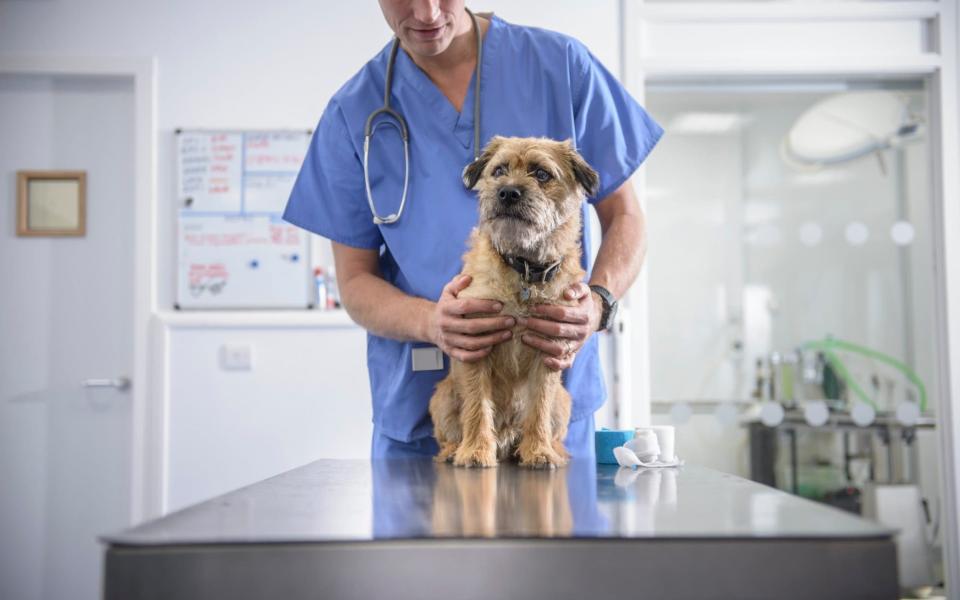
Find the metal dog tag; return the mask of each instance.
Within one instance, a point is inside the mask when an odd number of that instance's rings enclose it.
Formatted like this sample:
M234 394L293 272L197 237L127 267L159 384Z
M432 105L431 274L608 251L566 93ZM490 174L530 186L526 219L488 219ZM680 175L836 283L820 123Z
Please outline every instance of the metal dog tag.
M428 347L422 347L412 348L412 371L422 371L443 370L443 353L436 347L430 346Z

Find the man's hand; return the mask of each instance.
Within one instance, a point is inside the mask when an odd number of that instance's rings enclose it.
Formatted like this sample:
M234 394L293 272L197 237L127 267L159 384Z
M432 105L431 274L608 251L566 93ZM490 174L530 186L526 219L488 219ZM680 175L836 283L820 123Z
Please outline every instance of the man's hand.
M501 303L492 300L472 299L458 299L457 295L471 283L472 277L465 275L458 275L444 287L441 295L430 318L430 340L446 354L463 362L475 362L487 355L494 345L510 339L513 333L509 330L517 323L513 317L498 315L503 307Z
M540 350L544 353L544 364L550 369L559 371L571 367L576 354L589 338L598 328L602 313L602 302L594 299L592 291L586 284L580 282L569 287L564 293L564 297L569 300L578 300L577 306L537 305L531 307L531 317L520 323L529 329L520 339L527 345Z

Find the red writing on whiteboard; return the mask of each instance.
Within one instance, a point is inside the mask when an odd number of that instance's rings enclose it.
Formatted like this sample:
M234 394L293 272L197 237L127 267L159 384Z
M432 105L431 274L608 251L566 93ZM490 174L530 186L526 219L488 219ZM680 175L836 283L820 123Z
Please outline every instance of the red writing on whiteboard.
M266 154L254 154L247 156L247 160L248 166L262 166L266 165L283 166L298 166L302 163L303 157L295 154L282 154L278 155Z
M271 239L274 244L281 245L291 245L295 246L300 244L300 232L298 228L287 226L279 226L271 225Z
M226 267L223 263L212 263L210 264L191 264L188 273L188 279L190 292L194 297L199 296L206 292L212 295L220 294L229 279L229 273Z
M216 177L210 177L208 181L208 193L214 194L221 193L228 193L230 190L230 181L227 177L218 176Z
M248 237L246 233L217 234L213 233L204 233L200 234L194 233L189 233L184 235L184 241L191 245L202 246L233 246L247 243Z

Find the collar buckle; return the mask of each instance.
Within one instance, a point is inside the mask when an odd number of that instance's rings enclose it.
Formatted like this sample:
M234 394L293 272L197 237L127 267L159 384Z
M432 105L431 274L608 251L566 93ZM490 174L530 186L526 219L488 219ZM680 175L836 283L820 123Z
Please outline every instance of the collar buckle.
M519 256L509 255L501 255L504 262L519 274L524 283L538 283L543 284L551 281L558 271L563 260L550 264L544 264L534 263Z

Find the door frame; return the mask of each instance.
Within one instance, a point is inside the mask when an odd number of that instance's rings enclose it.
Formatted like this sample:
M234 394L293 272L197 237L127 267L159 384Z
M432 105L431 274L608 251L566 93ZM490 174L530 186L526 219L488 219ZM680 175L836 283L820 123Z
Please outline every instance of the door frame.
M131 502L129 520L131 524L159 514L159 500L162 495L162 434L163 413L158 408L153 392L156 374L152 366L151 328L156 308L156 273L157 242L154 225L158 217L156 193L157 187L157 61L155 57L135 58L49 56L0 56L0 74L9 75L84 76L115 76L132 78L134 93L134 253L133 296L134 300L132 397L132 423Z
M934 250L934 300L936 309L938 374L943 400L938 407L938 432L942 502L941 511L945 574L949 593L956 597L960 588L960 237L954 233L960 230L960 172L954 167L960 163L960 14L955 0L845 3L758 3L736 2L688 3L648 3L643 0L619 0L621 20L621 76L630 93L643 100L647 81L722 80L726 78L904 76L923 78L927 83L931 120L940 126L930 129L931 157L932 230ZM656 40L649 39L647 27L664 23L724 26L730 23L768 22L774 24L852 23L886 21L917 24L922 32L920 51L903 55L834 57L798 52L787 59L751 54L723 57L655 54ZM641 318L633 330L647 337L646 316L649 299L645 284L631 291L633 309ZM649 410L649 382L640 381L633 391L634 407ZM642 356L638 373L649 374L648 356ZM633 417L640 421L650 416L642 414Z

